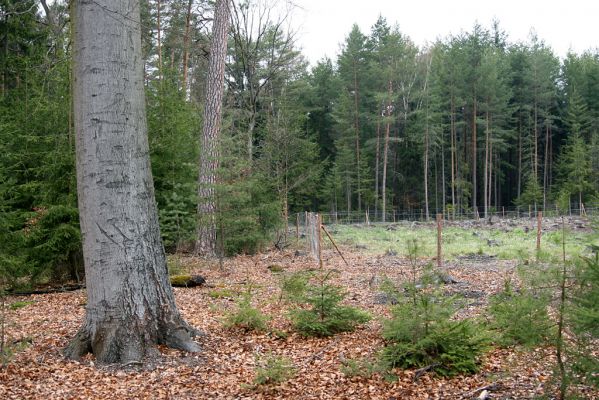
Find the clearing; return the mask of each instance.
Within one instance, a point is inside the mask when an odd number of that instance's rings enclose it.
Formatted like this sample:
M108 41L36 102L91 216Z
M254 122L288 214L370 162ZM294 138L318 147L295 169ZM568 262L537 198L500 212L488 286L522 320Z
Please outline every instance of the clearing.
M286 314L292 305L280 300L281 277L291 272L316 268L318 264L307 255L302 240L295 249L224 260L223 268L192 257L175 256L170 259L173 268L203 275L210 285L196 288L175 288L177 303L188 322L207 333L200 341L204 352L192 355L161 347L162 358L140 365L131 365L121 369L111 366L95 366L91 355L80 362L65 361L60 352L81 324L86 300L85 291L13 297L8 296L5 310L7 337L11 342L21 344L8 364L0 370L0 399L87 399L91 398L136 399L475 399L483 395L496 399L531 399L553 392L552 376L555 363L552 348L523 349L519 348L493 349L485 355L479 372L474 375L445 378L426 373L415 380L415 371L395 369L397 380L389 380L378 374L368 377L347 375L343 370L345 360L374 358L383 345L381 337L381 319L389 315L389 305L380 304L381 283L384 276L398 283L407 281L411 266L405 254L408 239L417 238L423 244L419 264L427 264L436 250L433 224L398 223L398 224L329 227L348 262L348 267L331 246L323 250L324 268L337 270L333 282L346 288L348 294L344 302L368 311L375 318L355 331L326 338L305 338L294 332ZM460 294L465 300L459 316L475 316L484 311L490 295L501 290L506 280L517 280L516 266L527 264L534 256L535 240L534 220L500 221L490 227L484 222L446 223L444 254L448 255L443 268L457 283L445 285L445 291ZM268 332L249 332L224 327L223 318L236 308L236 299L249 288L253 291L252 303L270 317ZM286 357L294 364L294 375L282 384L256 387L252 383L261 357L269 354ZM581 252L593 241L587 222L571 219L567 243L568 252ZM556 220L545 223L542 259L548 259L559 253L561 234ZM599 392L581 386L582 398L599 398Z

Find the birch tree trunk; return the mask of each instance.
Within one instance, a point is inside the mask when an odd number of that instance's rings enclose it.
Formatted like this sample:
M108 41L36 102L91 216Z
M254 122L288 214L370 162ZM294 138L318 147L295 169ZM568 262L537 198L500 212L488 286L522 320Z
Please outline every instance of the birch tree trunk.
M230 21L228 0L217 0L216 4L213 31L206 86L203 124L202 145L200 152L198 188L198 228L195 249L196 254L208 257L216 257L216 193L215 188L217 171L219 163L219 153L218 149L222 114L222 101L224 86L224 79L225 61L227 50L227 38Z
M161 344L188 351L199 351L199 346L191 339L197 332L183 320L175 304L173 292L169 283L164 249L161 241L150 165L145 112L143 69L141 51L139 0L77 0L74 5L74 105L76 140L78 197L88 298L84 325L64 351L67 357L76 359L89 352L93 353L99 363L123 363L138 361L155 352L154 344Z

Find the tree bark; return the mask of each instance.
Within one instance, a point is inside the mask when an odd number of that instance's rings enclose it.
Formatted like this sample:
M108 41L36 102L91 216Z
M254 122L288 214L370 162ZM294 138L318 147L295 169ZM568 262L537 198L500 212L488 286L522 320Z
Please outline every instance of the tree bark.
M195 249L196 254L208 257L216 257L216 195L215 188L217 171L219 163L219 153L218 149L222 114L222 101L224 86L224 79L225 61L227 50L227 37L229 29L229 7L228 0L218 0L216 4L207 80L206 85L202 141L200 152L198 187L198 228Z
M476 90L474 96L472 118L472 206L473 212L477 213L477 105Z
M162 84L163 74L163 70L162 47L162 40L161 35L162 37L161 20L161 0L156 0L157 14L157 42L158 62L158 66L159 80Z
M386 222L386 181L387 175L388 153L390 134L390 121L392 105L391 98L393 91L393 86L392 81L388 81L388 91L389 99L387 103L386 115L387 117L385 135L383 154L383 166L381 187L382 205L382 222Z
M376 140L375 161L375 217L378 212L379 196L379 180L380 158L380 116L377 116Z
M428 118L427 114L427 119L425 131L424 146L424 172L423 176L424 180L425 207L425 213L426 221L430 220L429 219L429 200L428 189L429 157L429 137Z
M149 157L142 68L139 0L77 0L74 5L75 34L74 57L74 99L76 139L78 196L88 299L84 325L64 351L67 357L76 359L89 352L95 355L99 363L123 363L138 361L155 352L153 344L161 344L188 351L199 351L199 347L191 338L198 333L185 322L177 309L169 282L165 255L160 235Z
M489 113L487 110L486 115L486 121L485 144L485 153L484 176L484 217L486 218L488 217L489 197L490 185L489 174L490 152L489 154L490 149L489 145L490 137L490 120Z
M455 126L455 114L454 99L452 95L451 99L450 112L450 144L451 166L451 189L452 209L453 219L455 219L456 213L456 183L457 159L456 154L457 148Z
M192 8L193 0L188 0L185 27L183 42L183 76L182 89L183 93L187 93L188 68L189 58L189 48L190 36L191 24Z
M356 155L357 169L357 189L358 211L361 212L361 176L360 172L361 168L360 155L360 137L359 114L359 91L356 67L354 62L353 72L354 86L354 118L355 140Z

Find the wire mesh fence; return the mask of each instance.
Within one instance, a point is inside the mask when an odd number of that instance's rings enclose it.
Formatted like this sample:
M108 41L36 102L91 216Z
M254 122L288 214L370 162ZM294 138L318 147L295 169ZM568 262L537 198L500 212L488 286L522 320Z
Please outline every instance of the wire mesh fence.
M441 213L437 210L430 210L428 214L422 209L398 210L391 210L384 214L378 210L367 209L362 211L337 211L320 213L322 224L326 225L343 224L356 224L389 223L404 221L434 221L436 214ZM489 210L485 213L480 211L464 210L457 211L447 210L442 215L444 220L466 220L497 219L535 218L540 210L544 217L556 217L564 214L554 205L544 208L532 206L526 207L505 207ZM586 206L570 208L565 214L571 216L599 216L599 204L594 203ZM310 212L301 212L293 215L292 223L304 227L310 223L309 219Z

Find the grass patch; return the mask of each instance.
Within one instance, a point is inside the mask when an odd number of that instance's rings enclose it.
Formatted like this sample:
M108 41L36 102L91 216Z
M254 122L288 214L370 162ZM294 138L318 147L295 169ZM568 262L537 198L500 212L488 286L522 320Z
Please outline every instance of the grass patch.
M460 256L470 254L484 254L507 260L535 260L537 255L536 246L536 232L532 229L527 233L520 227L507 232L498 229L476 228L445 227L443 231L443 254L446 259L454 259ZM393 224L378 224L366 228L361 226L345 225L335 225L335 239L341 243L362 248L364 252L375 254L384 254L391 251L400 256L408 256L408 245L410 241L416 240L420 243L422 256L429 257L436 257L436 243L437 237L436 226L419 226L415 228ZM561 255L561 232L550 232L543 235L540 261L548 260ZM581 254L588 245L592 243L593 237L589 234L568 232L566 236L566 253L571 254Z
M17 301L10 304L9 308L14 311L28 306L29 305L34 304L34 301Z
M231 289L221 288L223 289L218 289L210 290L208 294L210 298L217 299L221 299L226 298L228 299L237 297L238 293L235 291Z

